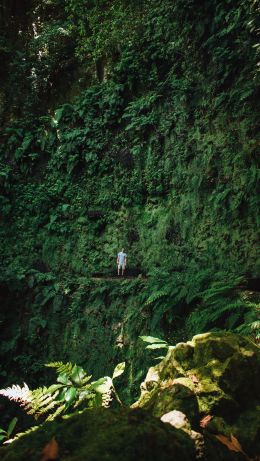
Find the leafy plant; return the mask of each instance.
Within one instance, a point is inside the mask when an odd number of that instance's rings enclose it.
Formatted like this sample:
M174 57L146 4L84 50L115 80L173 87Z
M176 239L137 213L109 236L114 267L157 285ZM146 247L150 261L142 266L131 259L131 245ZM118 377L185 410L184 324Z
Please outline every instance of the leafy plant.
M201 298L201 303L190 315L187 321L187 328L191 335L204 332L213 329L222 328L234 331L251 336L257 343L259 336L259 299L252 302L251 297L245 292L237 290L237 286L243 282L243 278L228 274L219 281L212 282L209 287L198 295L198 298Z
M0 51L3 62L1 102L0 193L1 223L0 235L1 269L0 279L7 296L3 302L0 350L6 373L15 369L18 377L26 371L34 383L41 365L57 354L65 354L65 360L77 360L93 340L99 346L90 350L89 362L95 363L96 371L107 361L107 354L113 360L116 354L114 347L115 331L109 326L122 322L124 332L129 339L129 357L138 356L136 337L148 330L153 336L166 337L172 345L207 329L223 328L246 334L257 342L259 324L257 302L243 299L240 283L233 280L237 277L258 278L257 252L259 212L257 149L259 145L256 128L258 115L257 99L258 79L257 2L245 0L236 2L181 0L147 1L33 0L12 11L12 2L5 1L4 16L12 18L12 27L4 20ZM118 292L103 281L96 287L90 285L92 273L113 273L114 255L123 238L129 257L129 266L145 276L143 285L134 290L128 279ZM64 335L53 338L64 324ZM75 331L81 334L82 341L74 341ZM33 26L33 33L28 33L28 19ZM37 265L38 273L31 272Z
M83 368L71 363L53 362L46 365L48 367L55 368L58 374L56 383L48 387L44 386L31 391L25 383L23 387L15 385L6 389L1 389L0 394L20 404L28 414L32 415L35 419L42 418L47 421L52 420L71 409L75 409L85 405L89 408L103 406L108 407L114 395L118 403L122 404L116 391L114 386L113 379L117 378L124 372L125 364L121 363L116 366L112 378L108 377L101 378L96 381L91 381L91 376L86 373Z
M10 422L6 431L4 429L0 428L0 442L2 442L6 440L10 439L11 436L14 430L18 420L18 418L14 417Z
M166 349L166 354L170 346L166 341L165 341L155 337L149 336L139 336L139 338L144 342L149 344L146 347L146 349L151 350ZM161 360L165 357L163 356L158 356L160 357L156 357L156 359Z

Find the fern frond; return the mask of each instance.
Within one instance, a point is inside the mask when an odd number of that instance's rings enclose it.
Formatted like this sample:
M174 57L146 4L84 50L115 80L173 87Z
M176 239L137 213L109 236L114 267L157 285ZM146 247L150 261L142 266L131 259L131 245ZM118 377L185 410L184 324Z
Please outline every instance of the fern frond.
M254 330L260 330L260 321L259 320L252 322L250 325L251 329Z
M21 405L25 405L29 403L31 400L31 392L27 384L25 382L23 388L18 385L14 385L5 389L1 389L0 391L0 395L2 395L6 397L10 400L20 403Z
M46 365L55 369L59 372L56 383L48 387L44 386L31 391L25 383L23 387L15 385L6 389L1 389L0 394L10 399L20 403L28 414L33 416L36 419L43 416L46 421L51 421L70 408L76 408L85 400L88 407L108 406L111 400L111 390L106 385L103 389L97 388L97 382L89 383L92 375L87 375L82 367L75 365L70 362L64 364L63 362L53 362ZM101 379L102 383L107 382L112 386L112 379L107 377Z
M252 336L258 341L259 341L260 335L260 322L259 320L251 322L247 321L246 320L243 324L236 328L236 331L241 334L246 335Z
M52 421L60 415L61 415L62 412L66 409L66 405L64 404L61 405L52 413L47 416L46 421Z
M162 297L168 296L168 293L164 292L166 291L160 290L162 291L158 291L154 293L149 297L145 303L145 305L150 305L159 299L164 298Z
M73 407L74 408L76 408L80 406L83 401L90 400L94 398L95 397L95 393L91 390L88 390L92 388L89 385L89 389L84 389L79 395L77 400Z
M90 375L86 376L86 377L82 379L82 385L84 385L88 383L92 377L92 375Z
M38 426L36 425L37 426L33 426L23 432L20 432L16 434L15 435L13 439L13 441L19 439L19 438L25 436L23 435L28 435L32 433L33 432L38 430Z
M44 365L47 367L54 368L56 369L58 373L65 374L71 374L73 369L75 366L73 363L69 362L65 363L61 362L52 362Z
M32 399L30 403L26 405L25 409L27 413L33 416L37 419L41 416L45 415L52 410L55 406L59 405L59 401L55 400L59 393L58 390L52 394L48 392L50 390L47 388L43 388L32 391Z

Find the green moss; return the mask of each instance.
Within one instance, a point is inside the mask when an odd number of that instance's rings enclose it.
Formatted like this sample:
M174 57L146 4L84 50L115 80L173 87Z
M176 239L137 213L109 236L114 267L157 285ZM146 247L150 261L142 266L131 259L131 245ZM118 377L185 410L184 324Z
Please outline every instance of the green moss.
M209 333L196 336L186 344L179 344L168 352L167 356L153 369L153 373L148 373L146 380L141 387L142 391L141 396L135 407L142 407L159 417L173 410L178 410L186 414L196 431L199 426L199 422L206 414L214 417L210 426L211 430L226 434L234 433L239 440L244 440L249 452L256 453L258 445L258 417L256 408L260 401L259 388L256 384L259 380L260 362L259 348L243 337L228 333L221 332L219 333ZM156 388L149 389L149 380L153 374L157 374ZM245 429L248 423L249 430ZM224 431L220 431L223 425Z
M181 431L164 424L140 410L89 410L77 416L71 417L62 422L48 423L38 429L32 433L24 436L6 448L0 448L1 461L37 461L45 445L54 437L58 443L61 461L79 461L83 460L94 461L133 461L137 459L143 461L148 459L155 461L159 459L163 461L173 460L180 461L189 461L194 459L194 447L192 442L186 434Z
M138 393L137 386L154 356L146 354L137 339L140 334L159 335L173 345L196 334L214 329L238 330L257 338L257 302L249 296L250 279L258 277L257 246L257 219L258 213L256 120L258 43L255 34L257 16L256 2L176 0L122 1L106 2L105 13L103 3L80 0L61 0L16 2L19 7L13 8L14 2L3 0L3 32L0 45L2 67L0 113L1 120L0 181L1 334L0 343L1 372L8 376L6 385L22 379L31 384L49 379L41 374L43 363L52 360L70 360L81 364L96 377L107 374L118 361L127 360L129 375L121 385L127 399ZM179 346L176 351L175 369L165 369L165 379L184 376L190 369L196 369L200 379L214 375L216 382L223 378L223 388L227 386L229 369L223 375L220 362L226 360L233 346L213 338L200 340L193 359L193 345ZM148 279L120 282L109 279L116 274L116 253L124 245L128 256L128 273L148 275ZM257 364L252 360L246 372L256 387L256 381L252 373ZM234 359L231 372L237 376L242 363ZM233 393L238 394L245 383L238 379ZM100 281L90 280L94 273L105 277ZM30 32L33 24L38 24L37 37ZM215 360L208 359L214 351Z

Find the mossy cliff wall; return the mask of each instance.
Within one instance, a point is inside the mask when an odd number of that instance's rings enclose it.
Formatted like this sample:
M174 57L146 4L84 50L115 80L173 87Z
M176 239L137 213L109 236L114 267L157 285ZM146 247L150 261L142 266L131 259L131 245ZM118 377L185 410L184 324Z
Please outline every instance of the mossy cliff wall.
M144 350L144 346L138 336L150 332L164 337L167 329L161 329L159 325L151 328L152 319L149 307L143 305L142 299L147 289L147 281L140 277L135 279L89 280L85 278L77 279L79 284L61 284L56 286L52 284L39 287L3 292L1 350L3 359L0 370L5 383L11 384L22 379L32 386L53 379L53 373L44 368L44 364L51 361L71 361L81 365L96 378L111 374L116 363L127 361L127 371L121 380L121 389L127 402L137 395L140 382L152 359L152 354ZM171 343L183 338L172 332Z
M119 0L87 7L84 1L19 2L19 11L15 8L16 2L3 2L4 18L11 18L12 28L3 20L1 84L1 152L0 172L2 287L2 310L1 357L15 371L39 370L39 363L51 359L75 359L99 372L123 355L123 348L115 346L122 327L113 327L126 320L126 338L132 344L142 332L164 335L171 341L215 327L238 328L249 311L244 300L234 303L234 288L244 283L244 279L258 277L256 250L257 202L256 183L257 53L255 4L248 0L234 1L162 1L126 2ZM109 278L114 273L116 252L123 246L128 254L128 273L149 275L147 282L91 283L91 276L98 273ZM208 289L224 294L220 311L216 311L220 304L215 303L212 311L200 315L187 326L186 320L195 308L204 309L211 298L201 295ZM225 297L230 295L233 303L228 311ZM229 314L236 309L231 321Z

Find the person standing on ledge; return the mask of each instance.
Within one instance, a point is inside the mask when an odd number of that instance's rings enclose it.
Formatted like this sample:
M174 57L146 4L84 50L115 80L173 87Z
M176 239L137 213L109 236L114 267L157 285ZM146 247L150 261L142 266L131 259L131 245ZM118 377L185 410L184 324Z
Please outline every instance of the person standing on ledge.
M117 257L118 275L119 277L120 273L120 268L122 272L122 277L124 274L124 273L126 266L127 255L128 254L124 253L124 249L122 249L121 252L118 253Z

